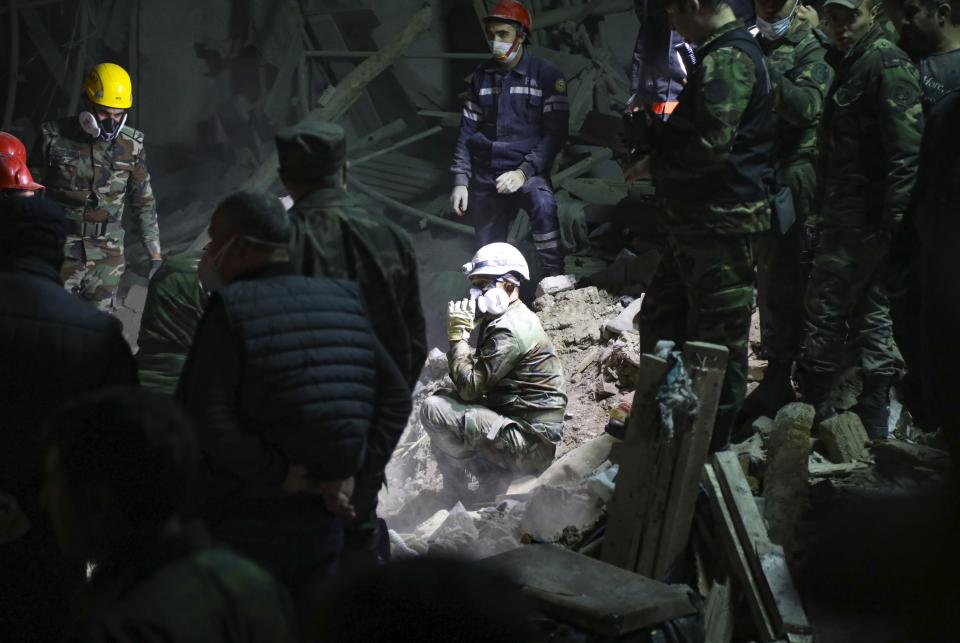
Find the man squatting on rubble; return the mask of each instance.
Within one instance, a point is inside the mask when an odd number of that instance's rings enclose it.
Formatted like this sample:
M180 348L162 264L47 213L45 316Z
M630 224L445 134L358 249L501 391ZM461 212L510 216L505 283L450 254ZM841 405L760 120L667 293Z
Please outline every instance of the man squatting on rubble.
M124 69L112 63L101 63L89 72L83 84L83 107L78 117L71 116L43 124L43 150L47 196L66 207L72 229L67 239L62 277L68 289L105 310L115 310L117 292L125 266L122 218L125 212L138 220L150 262L150 277L154 274L162 261L155 199L147 166L143 133L126 125L128 110L133 106L131 79Z
M449 373L456 389L425 398L419 413L448 489L464 497L467 468L482 482L494 485L508 474L539 474L551 464L562 436L564 415L567 399L561 363L537 316L519 300L520 281L529 279L529 268L522 254L508 243L495 243L483 246L463 269L470 279L470 297L448 303ZM467 340L479 319L476 350L472 350Z
M669 120L654 131L653 153L624 170L625 179L652 178L663 205L661 222L667 237L663 255L641 309L641 335L644 352L651 352L658 340L671 340L679 344L690 338L726 346L730 350L711 446L714 451L725 448L746 391L747 345L753 297L754 266L752 244L755 235L770 230L771 213L767 184L773 157L773 91L760 47L723 0L670 0L664 5L672 27L687 41L697 46L698 65L692 71Z
M531 16L518 1L502 0L483 21L494 60L479 65L473 75L464 104L458 140L452 168L455 186L450 199L454 212L463 217L470 210L474 222L477 246L506 241L510 222L521 207L529 214L533 239L544 276L561 274L564 270L557 204L549 177L554 160L567 138L569 109L565 79L556 67L526 50L524 43L532 28Z

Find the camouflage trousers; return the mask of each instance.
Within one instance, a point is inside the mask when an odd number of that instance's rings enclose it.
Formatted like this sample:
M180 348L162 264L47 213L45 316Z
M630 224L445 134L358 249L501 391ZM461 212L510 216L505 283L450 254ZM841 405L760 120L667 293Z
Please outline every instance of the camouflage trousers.
M726 346L729 350L729 358L722 387L711 447L712 451L723 448L728 442L735 419L745 396L749 330L753 298L754 266L751 235L728 235L694 236L668 234L662 258L644 299L640 315L642 352L651 353L659 340L673 340L679 348L686 341L701 341Z
M519 474L539 474L552 463L555 453L555 446L531 430L525 430L517 420L504 416L485 406L463 402L454 393L445 391L425 399L420 410L420 419L435 448L455 460L466 460L478 456L502 469Z
M758 236L753 242L757 265L757 289L763 351L768 360L790 364L797 358L803 341L803 299L810 268L807 257L812 252L813 236L806 227L812 223L812 213L815 196L815 169L811 162L801 162L787 167L785 171L786 184L790 188L796 212L796 221L786 234L771 231Z
M876 375L894 375L896 356L888 298L880 290L879 282L889 251L889 241L879 232L866 230L824 229L821 235L804 303L806 335L798 366L808 373L831 374L841 369L848 339L858 349L862 371Z
M65 259L61 272L61 277L67 290L79 296L83 299L95 303L101 310L112 312L116 307L116 295L125 266L122 229L101 236L89 237L81 237L77 235L68 235L65 245Z

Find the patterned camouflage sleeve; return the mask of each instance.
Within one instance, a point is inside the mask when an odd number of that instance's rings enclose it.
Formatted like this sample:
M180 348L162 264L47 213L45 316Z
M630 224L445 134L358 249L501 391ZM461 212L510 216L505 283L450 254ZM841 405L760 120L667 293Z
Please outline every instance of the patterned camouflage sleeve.
M465 401L473 401L481 398L496 385L499 381L513 370L520 356L519 344L508 329L498 328L487 334L479 348L474 353L466 341L459 341L448 353L448 361L450 376L460 397Z
M754 66L747 55L731 47L724 47L713 52L704 58L697 73L701 75L697 80L702 90L695 95L696 104L692 120L679 119L677 113L666 123L664 144L659 146L652 165L654 178L693 178L718 168L728 157L742 114L747 108L756 79Z
M152 188L147 164L145 148L141 147L139 155L128 180L127 193L128 203L140 224L144 244L151 259L161 259L161 252L156 203Z
M901 222L908 207L916 177L923 122L922 107L920 101L920 90L919 75L915 67L903 59L888 60L886 58L881 72L877 96L877 103L880 114L881 137L887 169L886 190L882 218L887 225L897 225Z
M833 70L825 61L825 50L814 35L810 34L800 45L796 52L795 66L779 78L772 77L775 87L774 104L778 116L794 126L801 127L812 127L818 123L822 115L825 97L833 80ZM770 66L772 76L774 67Z

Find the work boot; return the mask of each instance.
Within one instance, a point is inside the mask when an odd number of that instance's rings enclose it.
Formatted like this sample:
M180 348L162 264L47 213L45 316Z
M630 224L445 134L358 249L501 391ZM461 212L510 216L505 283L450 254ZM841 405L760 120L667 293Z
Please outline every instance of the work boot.
M745 399L741 408L737 422L738 426L749 425L755 420L762 416L773 418L782 407L795 400L795 394L790 380L792 363L788 361L781 361L771 360L768 365L763 378L759 384Z
M443 490L442 497L445 503L452 507L459 501L467 503L470 498L469 479L467 473L467 463L474 458L462 459L456 459L434 447L432 451L437 462L437 468L441 475L443 482Z
M864 373L862 392L852 410L859 416L870 439L887 439L889 431L889 392L893 382L893 376Z
M818 427L820 423L837 415L836 411L830 403L830 394L832 390L834 378L833 373L822 373L798 370L796 374L802 401L813 406L815 410L814 427Z

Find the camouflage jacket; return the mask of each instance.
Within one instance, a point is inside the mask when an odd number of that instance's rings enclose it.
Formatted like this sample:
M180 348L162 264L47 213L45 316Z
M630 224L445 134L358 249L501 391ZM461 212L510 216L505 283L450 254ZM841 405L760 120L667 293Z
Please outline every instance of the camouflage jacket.
M207 295L200 283L197 270L201 253L195 252L166 258L149 285L138 337L139 350L136 356L139 368L141 386L173 396L181 372L207 301Z
M91 579L82 589L76 603L74 632L66 640L78 643L145 643L151 641L203 641L211 643L258 642L292 643L299 640L292 601L281 585L257 565L227 550L209 547L206 532L190 524L181 535L142 549L133 548L125 558L134 560L107 562L98 566Z
M556 444L562 436L563 413L567 403L562 366L551 341L543 329L538 317L520 301L514 301L504 314L481 323L476 351L472 351L468 341L457 342L448 353L449 372L457 392L465 402L479 402L508 417L521 421Z
M876 24L835 64L837 75L826 101L820 141L820 213L824 227L889 228L900 223L909 203L916 176L922 128L919 74L905 53L885 38L883 25Z
M411 241L407 233L382 216L371 213L360 207L349 193L341 188L323 188L308 194L293 205L290 215L294 230L291 248L291 262L298 274L351 280L358 282L369 309L374 332L394 360L411 389L415 385L426 358L426 327L420 300L417 258Z
M697 195L697 182L720 171L730 160L742 119L752 100L754 87L759 81L755 65L748 55L734 46L721 46L702 58L689 76L687 85L679 98L679 105L669 120L654 132L655 139L651 168L653 178L660 195L662 182L685 183L689 185L688 195ZM677 234L746 234L770 230L770 208L767 198L736 203L709 202L705 204L666 197L663 223L666 228ZM738 19L716 29L700 46L700 51L727 33L744 27Z
M804 21L795 20L791 29L782 39L771 41L761 36L756 37L768 61L768 68L774 88L774 106L777 117L776 158L781 164L786 165L805 160L812 161L816 154L817 144L817 130L823 111L824 101L833 80L833 69L825 62L826 47L820 36Z
M76 118L66 118L42 124L45 185L48 197L54 199L65 207L69 218L78 222L119 223L127 207L139 222L144 244L150 256L160 258L160 248L156 204L147 167L143 132L124 126L119 134L111 143L95 140L81 130Z

